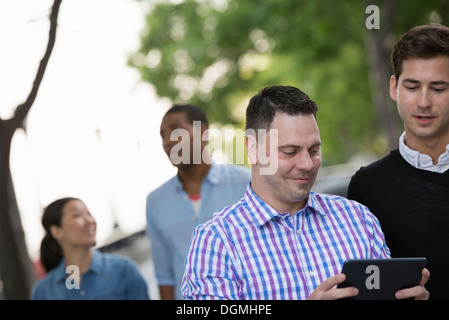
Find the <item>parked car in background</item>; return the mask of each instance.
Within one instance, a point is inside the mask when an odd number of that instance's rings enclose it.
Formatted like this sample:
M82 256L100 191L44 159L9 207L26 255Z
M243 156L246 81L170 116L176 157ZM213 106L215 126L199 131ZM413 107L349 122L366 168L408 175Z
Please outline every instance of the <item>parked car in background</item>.
M370 156L358 156L353 158L350 162L344 164L329 166L323 166L320 170L316 180L312 189L312 191L330 194L333 194L345 197L347 196L347 191L348 185L353 174L362 166L367 165L378 159Z

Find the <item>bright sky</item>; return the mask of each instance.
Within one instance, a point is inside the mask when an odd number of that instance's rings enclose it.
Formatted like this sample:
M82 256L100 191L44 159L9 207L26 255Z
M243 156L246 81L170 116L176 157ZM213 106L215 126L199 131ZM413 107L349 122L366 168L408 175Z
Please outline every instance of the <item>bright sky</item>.
M151 85L140 83L137 71L126 66L127 55L138 48L140 32L143 28L145 9L137 0L63 0L60 10L56 43L36 100L28 116L26 136L22 131L16 132L12 145L11 167L23 225L30 253L33 258L37 257L43 230L40 221L43 207L59 197L74 196L84 200L97 221L97 241L99 245L106 242L111 233L115 218L126 234L145 229L145 196L176 172L162 150L159 134L159 125L163 114L169 105L169 101L156 99ZM26 99L47 44L49 27L48 16L53 0L2 0L0 5L0 116L4 119L9 118L15 107Z

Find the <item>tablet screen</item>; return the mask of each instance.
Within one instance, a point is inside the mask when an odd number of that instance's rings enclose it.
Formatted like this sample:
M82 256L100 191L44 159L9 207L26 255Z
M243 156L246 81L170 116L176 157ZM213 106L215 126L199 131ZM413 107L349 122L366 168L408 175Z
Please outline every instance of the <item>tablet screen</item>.
M346 260L343 265L342 271L346 276L346 280L336 287L356 287L360 294L350 299L367 300L395 300L395 293L399 290L415 286L419 284L422 276L421 273L427 262L425 257L415 257L411 258L370 259L354 259Z

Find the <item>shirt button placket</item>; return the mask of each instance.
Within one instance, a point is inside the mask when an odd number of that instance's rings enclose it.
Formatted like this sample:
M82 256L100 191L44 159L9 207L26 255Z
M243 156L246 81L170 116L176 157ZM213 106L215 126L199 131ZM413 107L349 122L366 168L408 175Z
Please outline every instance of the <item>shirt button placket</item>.
M296 216L297 220L295 225L296 229L295 231L298 237L299 242L305 244L306 242L304 238L302 233L304 220L305 218L304 216L307 212L307 210L299 212ZM317 281L316 275L313 269L308 266L303 270L305 271L304 276L305 280L306 280L309 293L313 291L316 284L316 279ZM305 250L308 251L310 250Z

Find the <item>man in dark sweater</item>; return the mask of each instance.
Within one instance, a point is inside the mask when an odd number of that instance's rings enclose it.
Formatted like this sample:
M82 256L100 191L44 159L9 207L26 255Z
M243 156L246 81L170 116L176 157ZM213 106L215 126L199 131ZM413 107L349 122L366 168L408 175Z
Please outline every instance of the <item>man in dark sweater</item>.
M376 215L382 226L392 257L402 257L425 256L428 261L427 267L431 275L426 287L430 294L430 299L449 299L449 292L445 289L449 283L449 123L449 28L438 24L431 24L413 28L403 35L394 47L391 56L393 74L390 79L390 96L397 104L399 114L404 123L404 131L399 140L399 149L393 150L390 154L368 166L360 168L351 179L348 189L348 197L365 205Z

